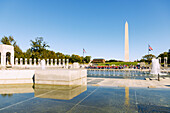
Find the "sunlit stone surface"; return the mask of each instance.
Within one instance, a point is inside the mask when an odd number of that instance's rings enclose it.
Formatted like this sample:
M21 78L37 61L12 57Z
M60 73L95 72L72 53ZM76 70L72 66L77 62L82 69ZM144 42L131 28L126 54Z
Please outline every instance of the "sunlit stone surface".
M86 85L87 83L87 70L85 69L58 69L54 70L36 70L35 75L35 84L44 84L61 85Z
M33 82L32 78L33 78L34 73L35 75L35 71L33 70L0 70L0 84L21 84L26 83L24 84L28 83L32 84Z
M27 83L34 84L32 83L40 84L44 84L61 85L86 85L87 83L87 70L85 69L52 69L54 70L48 69L40 69L38 70L0 70L0 84L29 84Z

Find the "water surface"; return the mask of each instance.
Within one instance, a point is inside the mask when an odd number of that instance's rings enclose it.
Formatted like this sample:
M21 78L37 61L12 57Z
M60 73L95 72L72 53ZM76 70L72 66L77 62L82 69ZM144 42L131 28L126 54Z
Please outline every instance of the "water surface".
M132 71L124 71L118 70L114 71L108 70L110 71L106 70L108 71L104 70L88 70L87 72L87 76L90 77L105 78L113 78L128 79L137 79L144 80L146 78L152 78L156 77L157 79L157 75L152 75L148 72ZM170 77L170 74L166 74L168 75L161 75L161 77Z
M117 87L104 87L86 86L64 87L58 86L38 85L36 86L32 86L22 87L23 91L16 86L14 87L8 86L6 93L1 91L0 102L1 102L0 107L0 113L15 113L13 112L22 113L28 113L32 112L39 113L53 112L58 113L66 113L64 112L73 113L111 113L120 113L125 112L129 113L138 112L170 112L170 89L157 89L139 88Z

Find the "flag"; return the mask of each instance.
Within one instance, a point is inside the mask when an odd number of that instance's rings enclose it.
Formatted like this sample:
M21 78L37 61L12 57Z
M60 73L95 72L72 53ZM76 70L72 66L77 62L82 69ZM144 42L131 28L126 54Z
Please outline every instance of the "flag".
M83 53L86 53L85 49L83 47Z
M149 46L149 51L153 50L152 47L151 48L149 44L148 48Z

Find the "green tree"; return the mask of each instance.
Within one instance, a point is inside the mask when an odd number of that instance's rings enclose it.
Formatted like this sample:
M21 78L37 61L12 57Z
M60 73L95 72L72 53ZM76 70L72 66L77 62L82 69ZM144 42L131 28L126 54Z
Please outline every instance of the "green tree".
M24 56L22 51L18 45L17 46L16 42L12 36L6 37L5 35L1 40L2 43L8 45L13 45L14 47L14 57L17 58L21 58L22 57L23 59Z
M81 57L78 55L72 54L70 61L71 62L73 63L76 62L82 63L83 57Z
M34 40L36 41L30 40L31 44L30 43L31 47L30 50L27 50L27 53L30 53L31 51L31 55L29 55L33 58L42 58L42 59L47 57L48 56L48 52L46 48L51 47L48 45L47 44L43 39L43 37L38 37Z
M64 59L65 57L66 56L62 53L58 52L56 54L57 59Z
M34 39L36 40L30 40L31 44L30 43L31 47L25 52L22 52L22 51L18 45L17 46L16 42L12 36L6 37L5 35L1 40L1 41L3 44L12 45L14 46L15 56L15 58L24 58L28 58L29 61L29 58L44 59L69 59L69 62L73 62L71 63L77 62L82 63L83 59L83 57L78 55L72 54L71 56L69 55L64 55L64 54L59 52L55 53L54 51L48 50L46 49L50 47L43 39L43 37L38 37ZM84 59L85 62L88 63L90 62L91 56L86 56ZM22 59L24 60L26 59ZM51 62L50 60L49 62Z
M155 57L156 59L156 56L151 54L147 55L146 55L142 57L145 62L149 62L147 63L150 64L153 57L154 58Z
M88 63L90 62L91 58L91 56L86 56L84 59L85 62Z
M70 59L71 58L70 55L65 55L66 60L67 59Z
M15 55L14 54L15 58L24 58L24 54L18 45L14 45L14 49Z
M33 55L32 54L30 47L29 50L28 48L25 54L25 57L28 58L29 58Z
M69 55L65 55L65 59L69 59L69 63L71 59L71 56Z
M11 36L8 37L4 36L1 40L2 43L8 45L14 45L15 44L16 46L16 43L13 37Z
M48 54L47 53L47 58L53 59L57 58L56 55L57 54L53 51L46 50L46 51Z
M145 59L142 58L140 61L141 62L145 62Z

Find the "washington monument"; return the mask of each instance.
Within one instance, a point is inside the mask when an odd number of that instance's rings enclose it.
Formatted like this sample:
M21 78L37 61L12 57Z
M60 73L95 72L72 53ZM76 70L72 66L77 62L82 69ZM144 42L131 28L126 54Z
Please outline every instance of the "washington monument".
M126 20L125 27L125 62L129 62L129 41L128 28L128 24Z

